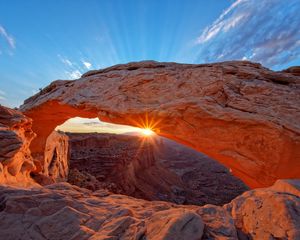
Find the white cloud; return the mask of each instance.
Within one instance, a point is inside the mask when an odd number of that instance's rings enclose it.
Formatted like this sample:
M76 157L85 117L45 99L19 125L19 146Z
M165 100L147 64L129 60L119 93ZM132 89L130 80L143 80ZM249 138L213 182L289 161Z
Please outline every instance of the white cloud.
M5 39L11 48L15 49L15 39L9 34L8 33L5 28L1 25L0 26L0 35L5 38Z
M73 79L77 79L81 77L82 74L81 73L79 70L73 70L75 71L67 72L65 73L67 74L69 78Z
M73 63L68 59L64 57L59 54L56 56L58 56L61 61L61 62L70 67L74 66L73 65Z
M202 34L197 40L197 43L203 43L211 39L218 34L222 27L220 23L219 23L209 28L206 28Z
M83 64L88 70L91 69L92 65L91 63L86 61L82 61Z
M6 93L4 91L0 90L0 100L6 100L6 96L5 98Z
M209 62L247 59L251 61L259 62L268 67L278 68L283 65L300 58L300 30L299 26L300 18L300 0L294 0L285 1L279 0L267 0L263 1L253 0L237 0L228 8L210 25L206 27L200 36L196 39L196 43L194 51L196 55L195 62Z
M67 59L64 59L63 61L66 65L71 66L73 65L71 61Z
M205 42L211 39L217 35L222 30L226 32L227 31L231 28L235 26L243 17L242 15L236 17L228 20L226 20L227 15L236 8L240 4L246 0L237 0L228 8L221 14L217 20L215 20L213 24L205 28L203 32L198 38L196 42L196 43L200 44Z
M247 14L241 14L237 16L234 16L236 17L229 19L230 20L226 21L226 25L225 23L223 29L224 31L225 32L226 32L238 25L239 21L240 23L242 19L247 17Z
M79 66L76 62L70 60L66 57L59 54L57 54L57 56L60 60L65 66L66 70L65 71L66 76L67 74L67 78L72 79L77 79L81 77L82 73L81 74L82 68L83 67ZM88 67L90 63L86 62L85 66Z

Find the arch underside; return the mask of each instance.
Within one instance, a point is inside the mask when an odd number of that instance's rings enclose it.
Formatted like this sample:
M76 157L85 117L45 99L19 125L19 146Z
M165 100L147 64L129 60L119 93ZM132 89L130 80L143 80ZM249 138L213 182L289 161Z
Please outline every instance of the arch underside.
M299 78L290 74L273 72L259 65L248 62L231 62L203 65L192 65L169 63L142 62L116 66L103 70L85 74L81 79L74 81L55 81L36 95L25 101L21 108L24 113L33 119L33 131L38 135L31 143L31 153L35 156L43 153L47 137L56 127L72 117L98 118L102 121L141 127L150 127L158 134L182 143L206 154L232 169L233 173L251 187L269 186L276 180L282 178L300 178L300 102ZM284 80L286 84L277 84L276 79Z

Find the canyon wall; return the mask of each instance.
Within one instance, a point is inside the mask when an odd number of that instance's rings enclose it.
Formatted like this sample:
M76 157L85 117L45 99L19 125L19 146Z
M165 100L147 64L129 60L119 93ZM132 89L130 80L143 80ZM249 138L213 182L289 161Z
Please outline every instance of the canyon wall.
M157 162L155 158L154 143L150 143L149 140L140 137L134 136L110 134L84 133L67 133L70 140L70 172L72 179L69 178L72 184L80 184L81 181L75 179L74 171L78 170L82 173L90 175L89 182L85 184L85 187L95 190L104 187L118 193L144 198L150 200L159 190L164 191L168 191L169 184L166 186L165 182L161 181L159 185L155 182L159 180L150 175L155 167ZM164 177L175 182L176 176L169 173ZM155 172L159 176L160 171ZM94 176L96 181L92 181ZM158 178L162 180L162 176ZM165 170L163 172L168 173Z
M70 171L69 178L69 183L95 191L104 188L108 189L112 192L149 200L162 200L182 204L190 204L203 205L208 203L220 205L227 203L248 189L239 179L231 175L228 169L215 161L202 154L182 145L159 136L144 137L140 135L120 135L105 133L67 133L69 140L70 157L69 164Z
M24 115L18 111L4 107L0 105L0 174L0 184L12 185L21 186L28 186L35 185L34 181L30 178L30 172L35 169L35 165L31 156L29 145L35 135L31 129L32 120Z

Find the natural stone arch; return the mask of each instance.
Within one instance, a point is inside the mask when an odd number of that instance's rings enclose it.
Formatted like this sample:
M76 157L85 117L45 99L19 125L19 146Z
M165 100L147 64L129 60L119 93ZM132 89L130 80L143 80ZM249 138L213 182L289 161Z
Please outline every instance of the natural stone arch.
M153 129L159 134L192 147L212 157L232 169L233 173L252 187L271 185L277 178L300 178L300 78L290 73L274 72L254 63L242 61L198 65L169 63L143 62L118 65L102 70L88 72L76 81L55 81L39 93L25 101L21 108L24 113L33 119L33 131L38 135L31 145L31 150L34 155L43 153L46 139L56 126L75 116L92 118L97 116L100 120L108 122L136 126L143 125L148 121L156 124Z

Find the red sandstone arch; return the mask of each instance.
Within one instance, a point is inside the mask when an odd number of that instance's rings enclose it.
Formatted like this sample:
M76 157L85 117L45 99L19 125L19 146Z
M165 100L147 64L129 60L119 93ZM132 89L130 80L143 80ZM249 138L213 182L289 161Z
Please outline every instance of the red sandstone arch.
M239 177L252 187L267 186L272 184L278 178L300 178L300 78L291 74L270 71L258 64L247 62L228 62L212 64L195 65L168 63L144 62L114 66L103 70L88 72L76 81L55 81L39 93L25 101L21 108L24 113L33 119L33 130L37 135L30 146L33 156L43 153L46 139L56 126L75 116L92 118L97 117L101 120L107 122L137 126L150 123L157 133L192 147L212 157L232 169L234 174Z

